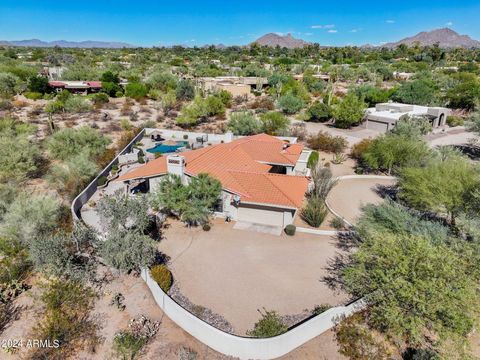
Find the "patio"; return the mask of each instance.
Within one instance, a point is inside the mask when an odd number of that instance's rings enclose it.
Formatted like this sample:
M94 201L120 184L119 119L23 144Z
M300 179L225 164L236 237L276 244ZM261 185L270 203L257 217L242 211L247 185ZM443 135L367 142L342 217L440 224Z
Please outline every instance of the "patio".
M280 315L295 315L313 309L315 305L328 304L333 306L345 303L347 299L346 294L333 292L321 279L327 274L326 266L339 250L335 245L335 239L327 236L320 236L297 233L294 237L255 233L233 229L233 224L217 219L208 233L200 228L188 228L176 221L171 222L171 226L165 231L165 238L159 244L159 250L170 257L169 266L182 293L194 304L204 306L221 315L233 325L235 334L244 335L247 330L251 329L260 316L257 309L277 310Z

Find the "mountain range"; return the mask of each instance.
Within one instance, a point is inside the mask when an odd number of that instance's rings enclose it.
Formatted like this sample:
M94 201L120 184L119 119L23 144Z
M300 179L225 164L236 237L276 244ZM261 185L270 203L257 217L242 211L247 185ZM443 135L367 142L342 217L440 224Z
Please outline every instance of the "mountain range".
M413 46L418 43L421 46L427 46L437 44L443 48L480 48L480 41L472 39L469 35L461 35L449 28L443 28L430 31L421 32L411 37L405 38L396 42L392 42L381 45L380 47L393 48L399 45L404 44L408 46ZM73 41L60 40L48 42L37 39L30 40L10 41L0 41L0 45L27 47L54 47L56 46L68 48L133 48L137 46L122 42L86 41L77 42ZM262 46L266 46L277 47L275 46L285 47L290 49L301 48L312 43L293 37L290 33L286 35L280 35L276 33L267 33L253 42ZM223 44L213 45L220 49L226 48ZM375 48L372 44L361 46L364 48Z
M60 40L48 42L37 39L28 39L30 40L8 41L4 41L0 40L0 45L6 45L24 47L53 47L57 46L67 48L125 48L132 48L136 46L127 43L119 42L92 41L89 40L77 42L73 41Z
M269 33L259 38L253 42L263 46L269 46L274 47L278 46L288 48L290 49L303 47L311 43L309 43L301 39L294 38L290 33L284 36L274 33Z
M427 32L421 32L412 37L408 37L399 41L385 44L382 47L392 48L402 44L409 46L413 46L417 43L422 46L430 46L438 43L441 48L480 48L480 41L475 40L467 35L461 35L449 28L442 28Z

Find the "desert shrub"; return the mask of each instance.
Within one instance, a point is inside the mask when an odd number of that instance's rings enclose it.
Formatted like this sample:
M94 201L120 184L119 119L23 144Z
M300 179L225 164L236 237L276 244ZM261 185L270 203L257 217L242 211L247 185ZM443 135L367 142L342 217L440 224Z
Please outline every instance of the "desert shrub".
M261 124L260 122L253 113L244 111L245 112L232 112L230 115L230 119L228 124L228 128L236 135L253 135L259 133L261 130Z
M178 100L185 101L189 101L193 99L195 95L195 89L193 83L189 80L180 80L177 84L177 89L176 87L175 95Z
M307 166L310 170L311 169L318 163L319 159L319 155L318 151L312 151L312 152L309 157L307 164Z
M345 225L344 221L340 217L336 216L330 221L330 225L335 229L338 230L344 229Z
M451 127L462 126L464 125L464 121L462 117L453 115L449 115L446 120L447 124Z
M106 176L102 176L98 178L97 183L98 186L102 186L106 184L107 180L107 177Z
M295 235L296 230L296 226L292 224L290 224L286 226L284 230L287 235L291 236Z
M132 129L134 127L128 119L120 119L120 125L122 129L128 131Z
M139 272L141 268L152 264L155 258L156 250L156 242L146 235L143 235L140 231L134 230L120 230L109 234L106 240L101 244L100 253L106 263L125 273L135 272Z
M316 197L309 197L306 205L301 211L301 218L311 226L316 228L320 227L324 220L328 212L323 199Z
M247 331L247 335L252 337L263 338L273 337L281 334L287 332L288 328L283 322L281 318L276 311L269 311L264 308L264 311L258 310L262 317L259 321L256 322L252 330Z
M105 104L109 102L109 96L105 93L96 93L92 98L93 103L96 105L101 105Z
M0 238L0 254L2 254L2 258L0 260L0 284L4 284L24 281L30 273L32 268L32 264L29 258L27 249L26 249L18 242L14 240L3 238Z
M38 92L26 92L23 94L27 99L34 100L39 100L43 98L43 94Z
M333 136L323 131L319 131L317 135L313 135L309 137L307 141L308 145L311 149L334 153L342 153L346 149L347 145L347 140L340 136Z
M64 106L64 107L67 112L74 113L82 113L89 112L92 108L90 103L85 99L80 96L71 96L65 101Z
M34 195L27 193L21 193L15 199L9 207L0 224L0 234L18 241L25 246L36 239L40 235L50 233L55 228L60 217L60 204L58 200L50 196L44 195Z
M54 280L45 286L39 300L43 303L43 317L35 327L33 331L36 339L47 340L53 341L58 340L59 344L59 348L51 347L43 347L35 348L29 356L30 359L62 359L70 357L76 352L84 348L89 349L93 349L99 343L99 337L97 336L98 324L91 318L90 313L94 306L95 293L89 288L79 282L60 280Z
M28 140L27 136L23 134L16 135L9 131L0 131L0 183L7 182L20 182L25 180L37 170L37 165L40 154L39 148Z
M287 95L281 96L278 100L278 106L282 111L283 113L288 114L294 114L298 112L303 108L305 107L305 105L304 101L300 98L292 94L285 94Z
M316 102L308 108L306 112L307 120L309 121L320 122L324 122L329 120L332 116L330 107L322 102Z
M45 107L45 112L47 112L49 114L55 114L64 111L64 102L57 100L53 100L55 101L50 101Z
M97 164L89 159L88 153L82 152L63 163L54 164L47 175L47 180L54 188L58 190L60 194L67 195L72 199L83 189L90 179L94 177L98 170Z
M268 112L261 115L260 118L262 125L262 130L266 133L270 135L280 135L284 133L287 129L290 123L289 119L282 114L278 112L272 111L273 112Z
M253 103L251 105L251 109L262 109L260 110L270 111L275 109L275 105L271 98L267 97L260 97L255 99Z
M0 99L0 110L11 110L13 107L12 103L9 100L5 99Z
M354 360L379 359L386 359L390 358L392 354L388 350L386 344L379 339L376 339L371 331L363 321L361 314L354 314L354 315L343 320L336 325L335 330L336 339L339 345L339 352L348 358Z
M161 264L163 265L157 265L153 266L150 270L150 273L152 277L157 283L163 291L167 293L169 290L171 286L173 281L171 272L170 271L167 267L168 266Z
M178 358L178 360L196 360L197 358L197 352L196 352L192 349L182 346L179 351Z
M360 160L362 157L363 153L365 153L369 149L371 142L372 144L372 139L368 138L362 140L354 145L353 145L351 150L350 155L353 159Z
M110 140L97 131L89 127L85 126L77 129L66 128L54 133L47 141L47 148L49 155L56 159L65 160L80 153L85 151L91 156L95 156L102 153L106 148L110 141Z
M148 93L148 89L144 84L137 82L131 82L126 86L125 93L126 96L135 99L139 99L144 98L146 97Z
M311 177L313 185L309 192L309 196L319 198L325 200L332 188L337 184L337 180L333 178L333 174L329 168L318 163L311 170Z
M132 360L136 358L147 341L147 339L137 336L133 334L128 331L121 331L115 335L113 342L113 347L114 351L119 358L127 360L127 359Z
M202 228L204 231L210 231L211 229L211 225L207 223L203 225Z
M322 304L320 305L316 305L312 310L312 315L318 315L323 313L332 307L331 305L326 304Z

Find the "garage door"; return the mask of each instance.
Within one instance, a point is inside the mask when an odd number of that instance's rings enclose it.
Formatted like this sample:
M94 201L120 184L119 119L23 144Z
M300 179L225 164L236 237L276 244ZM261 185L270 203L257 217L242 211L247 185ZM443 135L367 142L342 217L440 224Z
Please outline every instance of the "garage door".
M386 123L369 120L368 119L367 125L367 129L371 129L377 131L385 133L388 129L388 124Z
M248 222L258 224L263 224L271 226L278 226L283 228L283 212L278 211L266 210L262 209L246 208L240 207L238 210L238 221Z

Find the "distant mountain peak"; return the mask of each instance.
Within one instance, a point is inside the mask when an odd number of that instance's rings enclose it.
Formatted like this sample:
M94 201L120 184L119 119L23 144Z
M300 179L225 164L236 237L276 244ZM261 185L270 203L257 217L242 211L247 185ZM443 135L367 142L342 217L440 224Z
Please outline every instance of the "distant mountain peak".
M392 48L402 44L409 46L413 46L417 43L423 46L430 46L438 43L441 48L480 48L480 41L475 40L467 35L461 35L449 28L441 28L430 31L424 31L419 33L414 36L403 39L399 41L385 44L382 47Z
M1 41L0 39L0 44L12 46L25 47L53 47L57 46L69 48L131 48L136 46L129 44L122 42L91 41L91 40L75 42L75 41L58 40L49 42L36 39L27 39L29 40L7 41Z
M310 44L302 39L294 38L291 33L285 35L281 35L276 33L269 33L262 36L253 42L263 46L277 47L275 46L285 47L290 49L303 47Z

